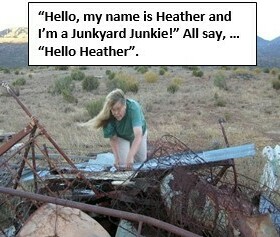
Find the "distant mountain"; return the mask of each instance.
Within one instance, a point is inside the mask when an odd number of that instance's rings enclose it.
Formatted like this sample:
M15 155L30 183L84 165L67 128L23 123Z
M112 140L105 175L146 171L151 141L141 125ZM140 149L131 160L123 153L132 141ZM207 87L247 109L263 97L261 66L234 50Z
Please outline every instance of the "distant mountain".
M260 37L257 37L257 50L258 64L259 66L268 67L280 67L280 37L278 37L275 39L271 41L265 40Z
M10 28L0 31L0 43L27 43L28 39L28 28L26 27L16 27L14 28Z
M28 27L18 27L16 28L11 28L0 31L0 67L22 67L27 66L28 62ZM269 41L257 36L257 60L258 66L267 67L280 67L280 36L276 39ZM242 55L239 56L242 57Z

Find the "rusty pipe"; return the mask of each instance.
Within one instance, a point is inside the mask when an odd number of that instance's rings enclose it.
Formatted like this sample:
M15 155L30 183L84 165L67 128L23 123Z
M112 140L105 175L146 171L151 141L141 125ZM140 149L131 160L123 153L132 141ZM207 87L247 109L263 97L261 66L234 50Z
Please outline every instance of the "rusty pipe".
M150 217L138 214L112 209L104 207L96 206L78 202L46 196L29 192L25 192L20 190L15 190L10 188L0 187L0 193L21 197L46 203L51 203L63 206L75 208L85 211L95 212L95 213L113 217L125 219L136 222L141 222L152 225L156 227L167 231L182 237L203 237L201 236L183 229L173 225L157 219Z

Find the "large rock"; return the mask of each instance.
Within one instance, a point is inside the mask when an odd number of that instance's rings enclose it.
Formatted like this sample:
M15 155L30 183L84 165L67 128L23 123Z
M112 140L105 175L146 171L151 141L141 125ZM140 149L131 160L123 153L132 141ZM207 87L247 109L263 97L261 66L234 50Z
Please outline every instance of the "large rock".
M54 236L77 237L77 236L84 237L110 237L107 231L96 221L88 215L81 211L82 210L57 205L53 204L46 204L41 207L34 213L30 217L20 231L17 237L45 237Z

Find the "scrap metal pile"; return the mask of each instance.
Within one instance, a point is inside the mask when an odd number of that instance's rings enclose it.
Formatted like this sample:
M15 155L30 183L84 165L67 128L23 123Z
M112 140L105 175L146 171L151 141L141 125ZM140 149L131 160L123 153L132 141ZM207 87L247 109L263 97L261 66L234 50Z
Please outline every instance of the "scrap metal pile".
M30 217L46 203L53 203L67 207L74 207L84 211L102 224L111 236L115 236L121 218L126 219L139 226L135 236L187 236L191 237L200 236L216 237L231 236L279 236L278 218L280 199L279 193L269 190L264 187L260 188L259 183L237 173L235 167L233 158L251 157L255 154L253 145L247 145L206 152L194 152L185 144L173 136L167 134L157 141L149 143L149 158L144 164L135 164L132 170L116 170L113 165L113 159L112 154L106 153L90 157L82 157L77 163L64 153L47 131L22 103L6 83L1 83L16 100L29 117L30 121L24 129L11 136L0 145L0 236L20 236L21 229L30 222ZM220 122L225 139L227 143L222 124Z

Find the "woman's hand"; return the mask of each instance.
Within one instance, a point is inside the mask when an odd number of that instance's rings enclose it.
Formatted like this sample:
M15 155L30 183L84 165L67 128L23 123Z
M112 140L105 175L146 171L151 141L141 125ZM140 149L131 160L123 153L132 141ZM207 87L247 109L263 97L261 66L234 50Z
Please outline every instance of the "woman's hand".
M116 169L119 169L120 167L120 162L118 157L115 157L115 160L114 165Z
M126 162L126 168L127 170L131 170L133 166L134 161L134 157L132 157L128 156Z

